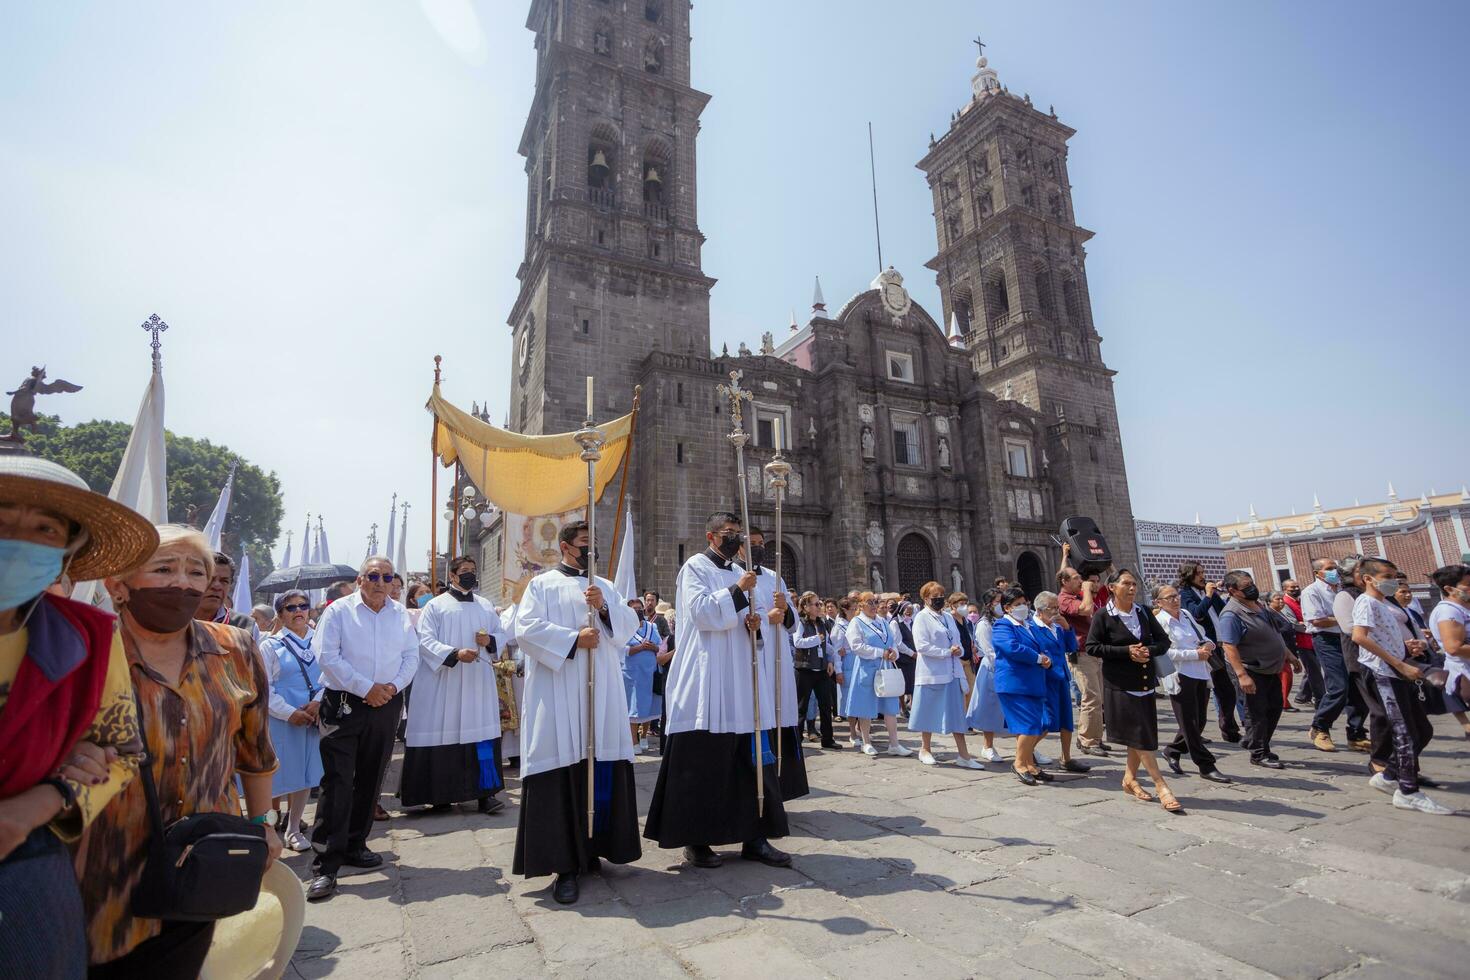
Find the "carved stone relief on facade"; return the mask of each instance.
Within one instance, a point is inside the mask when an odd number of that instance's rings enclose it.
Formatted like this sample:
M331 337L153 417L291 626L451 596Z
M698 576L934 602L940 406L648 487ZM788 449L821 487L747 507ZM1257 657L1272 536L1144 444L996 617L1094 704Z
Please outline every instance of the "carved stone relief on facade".
M878 522L874 521L869 523L866 538L868 549L873 556L878 557L883 554L885 539L884 530Z
M956 559L960 557L963 542L957 527L952 524L947 530L945 539L947 548L951 558Z

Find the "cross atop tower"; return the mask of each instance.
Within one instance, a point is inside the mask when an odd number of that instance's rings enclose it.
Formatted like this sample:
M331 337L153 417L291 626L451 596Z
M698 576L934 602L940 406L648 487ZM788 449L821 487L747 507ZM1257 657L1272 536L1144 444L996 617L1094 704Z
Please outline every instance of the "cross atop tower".
M972 41L977 47L979 56L983 56L983 49L987 46L983 41L979 35Z

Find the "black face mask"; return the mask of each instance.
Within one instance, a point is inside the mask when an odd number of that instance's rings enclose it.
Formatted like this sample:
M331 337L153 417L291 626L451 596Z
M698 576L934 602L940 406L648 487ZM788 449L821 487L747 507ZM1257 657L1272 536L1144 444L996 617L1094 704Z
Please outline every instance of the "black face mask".
M1257 586L1253 583L1239 589L1242 598L1247 601L1254 601L1258 600L1260 594Z
M476 573L472 572L462 572L457 577L457 582L460 588L465 591L470 591L477 587L479 583Z
M1294 599L1299 597L1301 593L1300 589L1294 589L1292 590L1288 590L1286 594Z
M750 545L748 549L751 567L756 567L763 566L766 561L766 548L762 545Z
M932 597L928 602L929 608L937 612L943 611L944 603L944 598L941 596Z
M742 543L742 537L738 535L724 535L715 546L717 552L726 560L732 560L738 553Z
M170 634L180 631L191 621L203 599L203 591L173 587L132 588L124 606L134 620L145 629L157 634Z
M577 548L576 567L584 571L588 568L590 553L590 545L585 545Z

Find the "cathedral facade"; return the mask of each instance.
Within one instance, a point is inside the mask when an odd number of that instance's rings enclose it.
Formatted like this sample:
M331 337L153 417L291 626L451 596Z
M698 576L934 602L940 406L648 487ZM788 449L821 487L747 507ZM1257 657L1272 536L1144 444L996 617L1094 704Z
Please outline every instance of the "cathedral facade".
M528 180L526 254L510 325L515 339L509 426L527 433L570 432L583 424L586 375L596 377L600 419L627 413L640 386L641 406L628 494L637 534L637 582L668 594L680 563L705 547L704 524L711 511L738 508L729 408L717 389L736 370L754 398L746 410L745 478L753 523L771 529L775 498L762 472L779 441L792 470L785 506L783 572L794 587L833 595L859 586L913 592L930 578L975 595L999 575L1018 581L1031 593L1052 586L1060 552L1054 536L1063 517L1082 513L1098 519L1120 565L1134 561L1134 531L1112 387L1091 318L1083 246L1091 234L1074 223L1066 163L1069 128L1006 91L981 58L969 100L919 163L934 193L938 253L926 264L937 276L944 307L938 319L913 302L894 268L830 314L818 289L808 323L734 355L710 350L709 297L715 282L702 269L696 176L697 137L706 96L690 87L690 6L686 0L533 0L527 26L536 34L537 89L521 142ZM500 528L493 525L481 540L484 568L497 578ZM599 509L601 553L610 555L612 493Z

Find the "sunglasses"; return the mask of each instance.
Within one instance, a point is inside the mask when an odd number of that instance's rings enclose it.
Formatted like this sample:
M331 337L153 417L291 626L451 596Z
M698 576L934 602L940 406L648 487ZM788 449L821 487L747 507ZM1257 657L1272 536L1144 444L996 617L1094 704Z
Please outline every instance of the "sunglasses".
M305 603L296 603L282 606L282 611L290 613L305 611L310 610L310 605Z
M376 572L365 573L365 579L370 582L377 583L381 582L387 584L391 584L393 577L393 573L386 573L380 574Z

